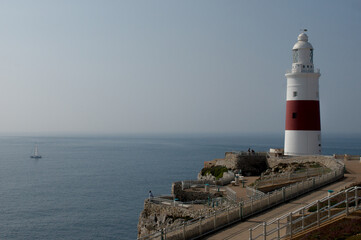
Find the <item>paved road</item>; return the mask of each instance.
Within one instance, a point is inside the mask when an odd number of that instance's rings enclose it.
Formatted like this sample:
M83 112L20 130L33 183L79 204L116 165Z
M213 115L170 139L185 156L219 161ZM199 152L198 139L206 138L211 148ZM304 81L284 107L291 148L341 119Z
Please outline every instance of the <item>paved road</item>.
M244 221L217 232L211 235L207 236L201 239L218 240L222 239L233 240L244 240L249 239L249 229L261 223L283 215L291 211L293 211L305 205L323 197L327 196L327 190L331 189L335 191L341 190L348 186L354 182L361 182L361 163L358 161L346 161L346 170L350 173L345 174L345 178L337 182L321 188L312 192L312 193L300 197L287 203L275 208L259 214Z

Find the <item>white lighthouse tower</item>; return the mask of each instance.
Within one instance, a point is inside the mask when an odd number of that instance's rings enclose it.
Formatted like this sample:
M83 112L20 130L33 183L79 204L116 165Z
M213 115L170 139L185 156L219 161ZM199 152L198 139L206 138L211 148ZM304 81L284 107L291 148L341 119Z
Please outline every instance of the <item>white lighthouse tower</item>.
M313 58L313 46L308 41L308 35L304 32L299 34L297 43L293 47L293 59L292 70L287 72L285 75L287 79L287 93L286 114L284 155L312 155L321 153L321 129L320 118L319 95L319 81L320 73L319 69L314 69Z

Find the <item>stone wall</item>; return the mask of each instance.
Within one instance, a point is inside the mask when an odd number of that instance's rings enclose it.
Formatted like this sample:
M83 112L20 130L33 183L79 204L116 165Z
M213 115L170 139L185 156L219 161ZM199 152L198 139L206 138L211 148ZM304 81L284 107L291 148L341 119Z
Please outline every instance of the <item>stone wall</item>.
M172 188L171 192L173 197L177 198L182 202L188 202L198 200L206 200L209 198L207 197L213 198L220 197L222 193L215 194L208 192L207 192L203 189L198 188L196 189L188 189L182 190L182 183L180 182L175 182L173 183L172 184Z
M237 163L237 169L241 169L242 171L242 175L247 176L258 176L268 168L267 157L265 156L257 156L259 155L254 156L250 155L250 156L245 155L247 156L241 155L243 156L238 156Z
M228 168L233 170L237 168L237 161L238 161L237 157L238 155L231 152L226 152L225 154L225 158L223 159L215 159L217 167L218 166L224 166Z
M227 167L227 168L235 171L242 170L242 175L248 176L255 175L259 175L268 168L267 158L266 155L257 155L259 154L251 155L246 155L235 152L226 152L225 154L225 158L223 159L215 159L204 163L205 166L223 166Z

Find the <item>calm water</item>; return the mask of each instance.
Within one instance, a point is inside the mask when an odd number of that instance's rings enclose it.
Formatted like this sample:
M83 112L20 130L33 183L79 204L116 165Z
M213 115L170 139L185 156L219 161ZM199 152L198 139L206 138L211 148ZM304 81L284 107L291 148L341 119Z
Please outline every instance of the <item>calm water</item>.
M138 136L126 137L0 137L0 239L136 239L138 216L143 207L143 203L149 189L156 195L170 193L171 183L178 180L195 179L204 161L223 157L225 151L246 150L249 146L257 151L263 151L273 147L283 147L283 136L254 136L192 136L142 137ZM361 136L346 137L334 136L323 137L323 154L341 153L361 154ZM38 160L29 159L36 142L39 146L39 150L44 158Z

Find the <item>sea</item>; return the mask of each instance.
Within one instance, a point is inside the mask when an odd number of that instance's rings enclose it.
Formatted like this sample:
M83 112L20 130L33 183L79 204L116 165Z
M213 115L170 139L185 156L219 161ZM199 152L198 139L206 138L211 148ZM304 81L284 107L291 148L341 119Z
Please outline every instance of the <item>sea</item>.
M0 239L136 239L138 218L150 190L156 195L169 195L173 181L196 179L198 172L202 169L204 161L223 157L226 151L245 151L249 148L259 151L266 151L270 148L283 148L283 135L259 134L203 135L155 135L137 135L103 136L98 135L72 136L0 136ZM361 135L334 135L323 135L323 154L361 154ZM30 158L36 144L42 159Z

